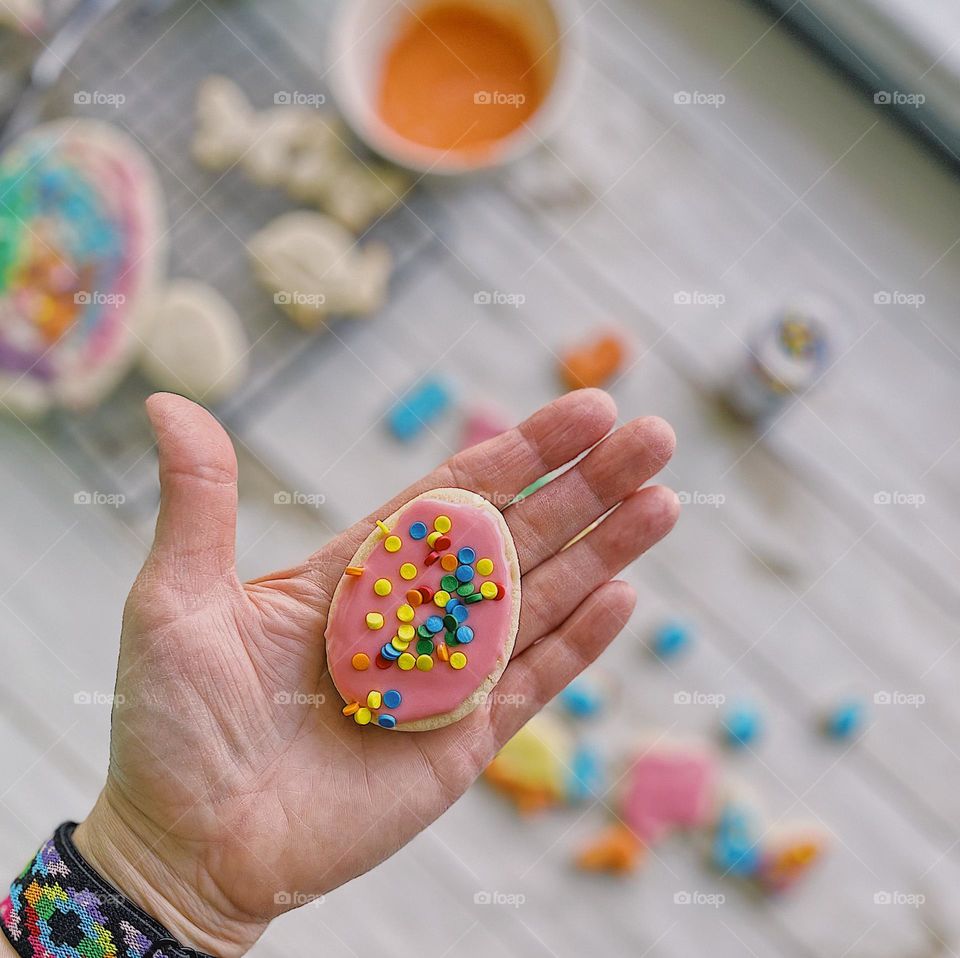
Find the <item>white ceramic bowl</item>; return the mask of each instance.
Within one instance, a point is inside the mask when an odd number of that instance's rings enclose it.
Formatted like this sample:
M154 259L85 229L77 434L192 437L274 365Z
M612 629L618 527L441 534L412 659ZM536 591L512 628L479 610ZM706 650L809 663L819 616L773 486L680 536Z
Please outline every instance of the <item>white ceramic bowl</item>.
M328 51L328 77L333 97L350 127L367 145L391 162L418 172L448 175L467 173L499 166L526 153L555 128L566 112L575 84L576 66L580 59L579 13L575 0L456 0L457 5L468 5L495 14L504 12L522 22L535 59L544 64L549 88L540 105L524 124L481 155L441 150L410 141L382 121L377 109L382 67L386 54L414 9L437 5L438 0L341 0L333 20Z

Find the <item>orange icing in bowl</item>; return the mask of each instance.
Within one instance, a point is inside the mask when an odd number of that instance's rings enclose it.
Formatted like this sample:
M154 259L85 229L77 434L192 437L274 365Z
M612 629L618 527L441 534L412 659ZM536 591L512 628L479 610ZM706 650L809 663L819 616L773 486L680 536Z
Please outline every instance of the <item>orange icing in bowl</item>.
M382 121L404 139L428 148L477 156L492 152L500 142L522 127L538 109L549 87L544 58L535 57L521 23L498 17L464 3L441 3L411 12L386 53L382 69L377 108Z

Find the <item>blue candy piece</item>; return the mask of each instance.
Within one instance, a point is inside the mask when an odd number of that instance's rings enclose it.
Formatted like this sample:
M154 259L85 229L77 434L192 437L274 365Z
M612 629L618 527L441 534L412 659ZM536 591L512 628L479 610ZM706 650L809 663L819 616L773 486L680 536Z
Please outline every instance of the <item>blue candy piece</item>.
M861 728L865 720L866 710L862 701L850 699L842 701L835 706L825 717L824 722L825 729L828 735L841 740L853 737Z
M463 547L458 551L457 556L459 562L463 564L469 565L473 563L476 557L475 550L469 547Z
M464 625L457 628L456 635L458 641L463 644L468 644L474 640L474 632L472 628Z
M386 643L381 650L381 655L388 660L393 661L399 658L401 652L394 647L391 643Z
M424 624L425 626L430 632L435 633L439 632L443 627L443 621L441 617L435 615L427 618Z
M571 758L569 770L567 776L567 793L569 801L583 801L600 794L603 786L603 771L602 764L599 754L588 746L580 745Z
M382 714L378 716L377 722L380 726L386 728L394 728L397 723L394 716L387 714Z
M463 605L458 602L458 603L450 612L459 624L465 622L469 616L469 610Z
M756 874L761 863L760 838L761 834L757 816L744 808L732 805L724 808L719 818L713 839L711 856L714 866L725 874L730 874L740 877L750 877Z
M755 741L761 735L763 725L762 718L758 710L749 705L742 704L732 707L722 720L723 733L728 744L736 748L745 747Z
M447 602L444 608L447 614L452 614L455 608L460 605L460 600L458 597L454 596Z
M441 416L451 406L452 398L448 387L440 379L427 379L413 388L392 407L387 418L389 427L395 436L402 441L407 441L416 437Z
M603 708L603 697L599 688L595 684L583 679L575 680L560 693L560 703L569 713L578 718L585 718L595 715Z
M659 625L655 630L653 636L653 650L660 658L668 658L677 654L692 642L692 633L686 624L676 620L670 620Z
M426 524L418 521L413 523L409 528L409 535L412 540L422 540L427 536L428 532Z
M473 580L475 573L474 569L468 565L460 565L456 570L455 577L462 583L467 583Z
M396 690L389 690L384 692L382 698L382 703L385 708L395 709L402 703L402 697L400 692Z

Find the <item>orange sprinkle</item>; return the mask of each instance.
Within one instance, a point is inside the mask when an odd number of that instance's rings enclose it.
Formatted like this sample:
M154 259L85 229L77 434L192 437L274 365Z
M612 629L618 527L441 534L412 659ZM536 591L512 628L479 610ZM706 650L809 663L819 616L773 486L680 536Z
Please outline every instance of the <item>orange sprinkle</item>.
M450 572L455 571L459 564L456 555L449 553L442 557L440 563L443 570Z
M415 608L421 605L423 601L423 596L417 589L411 589L406 594L406 600L409 605Z
M370 659L365 653L359 652L354 655L352 659L353 668L359 671L363 671L368 669L370 664Z
M447 662L449 661L449 652L445 643L446 642L441 642L437 648L437 652L438 656L442 661Z
M358 711L360 707L358 702L352 702L344 707L342 710L342 714L346 716L354 715Z
M364 571L364 567L352 566L348 566L345 570L345 574L352 576L361 576Z

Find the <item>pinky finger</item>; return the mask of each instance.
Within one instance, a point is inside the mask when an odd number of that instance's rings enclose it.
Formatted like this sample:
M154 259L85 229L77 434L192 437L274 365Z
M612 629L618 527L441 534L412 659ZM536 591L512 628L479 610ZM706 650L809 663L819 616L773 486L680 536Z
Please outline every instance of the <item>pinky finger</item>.
M636 594L631 586L621 581L609 581L591 593L556 630L546 636L513 660L499 682L490 715L495 746L498 750L523 725L601 654L625 626L636 604Z

